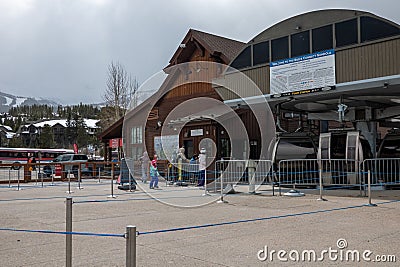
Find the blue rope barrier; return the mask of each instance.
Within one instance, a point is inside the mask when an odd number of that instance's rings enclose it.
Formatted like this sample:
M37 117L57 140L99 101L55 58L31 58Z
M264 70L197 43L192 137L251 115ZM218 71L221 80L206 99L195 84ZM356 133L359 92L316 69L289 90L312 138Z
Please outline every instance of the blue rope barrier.
M0 199L0 202L4 202L21 201L41 200L61 199L65 199L65 196L55 196L53 197L47 197L27 198L22 198L4 199ZM75 196L75 198L79 198L98 197L102 197L105 195L99 194L92 194L94 195L89 195ZM113 194L117 196L121 196L131 194L122 192L118 194ZM173 192L178 191L180 190L164 190L161 192ZM139 194L142 195L146 195L146 192L136 192L135 195ZM191 190L195 191L198 191L198 188L194 188ZM74 203L80 203L80 201L74 201ZM109 201L118 201L114 199Z
M125 237L125 234L115 234L101 233L81 232L69 232L61 231L41 230L33 230L25 229L5 228L0 228L0 231L6 231L21 232L34 233L53 234L72 235L94 236L103 237Z
M209 224L182 227L150 231L142 232L138 232L138 235L146 235L151 234L171 232L188 230L204 228L221 226L226 225L231 225L235 224L252 222L270 220L275 219L279 219L298 216L308 215L321 213L337 211L349 209L365 207L369 206L369 204L364 204L360 205L350 206L345 207L322 210L313 211L297 213L293 214L289 214L274 216L260 218L240 220L228 222L225 222ZM377 203L375 203L379 205L392 203L396 202L400 202L400 200L391 200L393 201L388 201Z
M122 202L134 200L154 200L154 198L152 197L148 197L146 198L137 198L119 199L101 200L96 200L78 201L74 201L74 204L94 203L116 202ZM204 197L200 195L201 196L181 196L163 197L157 197L155 198L161 200L166 199L177 199L196 198L204 198Z

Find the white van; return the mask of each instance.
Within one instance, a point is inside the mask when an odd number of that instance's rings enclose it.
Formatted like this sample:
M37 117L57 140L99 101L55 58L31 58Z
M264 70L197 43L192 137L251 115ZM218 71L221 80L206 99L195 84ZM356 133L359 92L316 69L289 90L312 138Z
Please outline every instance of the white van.
M88 161L88 156L84 154L63 154L54 159L53 162L64 164L64 171L66 172L70 171L75 177L78 177L78 172L79 166L81 169L81 175L91 175L92 171L91 169L87 167L87 164L71 164L74 163L87 163Z

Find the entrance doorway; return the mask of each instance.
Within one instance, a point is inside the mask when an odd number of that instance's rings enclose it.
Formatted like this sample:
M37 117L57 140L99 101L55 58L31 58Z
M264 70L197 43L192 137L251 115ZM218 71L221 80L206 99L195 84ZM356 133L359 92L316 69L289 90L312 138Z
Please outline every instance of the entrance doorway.
M194 153L194 144L193 140L184 140L185 155L187 159L191 159L193 157Z

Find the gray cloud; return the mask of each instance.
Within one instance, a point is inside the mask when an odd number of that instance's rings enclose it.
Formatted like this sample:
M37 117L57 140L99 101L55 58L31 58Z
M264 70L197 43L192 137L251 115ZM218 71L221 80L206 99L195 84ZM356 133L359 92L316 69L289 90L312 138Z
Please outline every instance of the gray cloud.
M368 1L356 0L326 1L317 0L295 1L258 0L242 1L215 0L191 1L178 0L164 1L94 0L16 0L12 1L0 0L0 9L2 13L0 20L0 35L3 39L0 43L0 91L23 96L33 96L57 99L64 104L93 103L102 101L107 75L107 67L111 61L118 61L125 66L126 70L142 82L167 65L170 58L189 29L193 28L246 42L265 29L282 20L298 14L318 9L334 8L357 9L368 11L399 23L400 19L399 9L400 5L397 0Z

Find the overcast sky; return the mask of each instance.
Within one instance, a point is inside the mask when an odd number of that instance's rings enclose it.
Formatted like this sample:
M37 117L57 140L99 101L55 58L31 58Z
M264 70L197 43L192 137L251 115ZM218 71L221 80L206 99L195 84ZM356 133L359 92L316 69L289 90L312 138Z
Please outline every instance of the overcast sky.
M102 102L107 76L107 68L111 61L118 61L141 83L166 66L188 30L192 28L246 42L267 28L283 20L298 14L320 9L337 8L364 10L394 21L400 24L400 0L226 0L170 0L166 1L138 0L0 0L0 91L20 96L50 98L62 104L95 103Z

